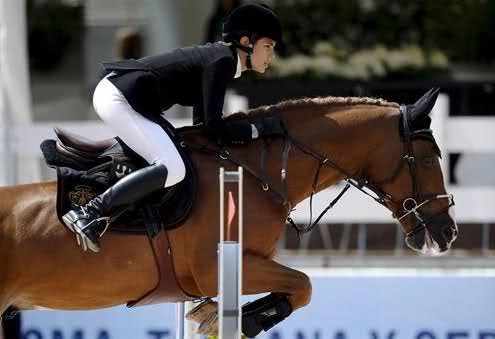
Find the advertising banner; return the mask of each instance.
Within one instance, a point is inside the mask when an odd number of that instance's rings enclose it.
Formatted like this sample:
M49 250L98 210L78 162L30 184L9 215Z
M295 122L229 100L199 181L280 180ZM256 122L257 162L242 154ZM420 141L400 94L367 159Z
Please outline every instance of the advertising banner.
M335 270L304 270L311 276L313 285L313 297L309 305L295 312L287 319L260 338L271 339L495 339L495 274L485 271L477 273L457 271L453 272L438 271L394 270ZM24 312L22 322L24 339L162 339L175 338L175 304L137 308L132 310L121 307L97 311L81 312L39 311Z

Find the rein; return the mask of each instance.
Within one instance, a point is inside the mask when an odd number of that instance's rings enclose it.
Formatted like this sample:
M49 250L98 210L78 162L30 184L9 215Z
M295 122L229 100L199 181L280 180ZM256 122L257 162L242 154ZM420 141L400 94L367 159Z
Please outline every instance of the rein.
M417 226L411 231L406 234L407 237L414 235L426 227L426 223L427 219L420 213L419 209L424 206L438 199L449 199L449 205L447 209L455 204L452 194L431 193L427 195L423 195L417 174L415 156L412 144L413 139L422 138L428 140L434 144L438 156L441 156L440 151L435 141L431 130L425 130L411 131L409 127L407 115L407 107L401 104L400 109L403 125L402 124L404 150L399 163L390 176L378 183L374 183L350 173L328 158L323 156L306 145L288 136L296 147L304 153L314 158L319 162L319 166L316 172L310 197L310 220L306 226L302 227L296 224L290 217L290 212L287 220L291 226L296 229L299 233L304 233L308 232L317 225L319 221L338 201L346 192L350 186L353 186L380 204L388 208L388 204L393 203L399 206L392 215L396 219L400 222L404 218L412 214L419 222ZM340 193L329 204L319 215L313 223L312 220L312 202L320 172L323 167L331 167L335 169L346 176L346 185ZM393 181L399 174L404 164L403 159L408 164L413 190L413 196L405 199L401 203L395 200L387 193L382 190L378 185ZM401 210L405 211L402 215L398 214Z
M182 142L181 145L199 152L219 157L223 160L227 160L238 166L241 166L260 183L263 191L270 191L277 202L282 206L288 206L287 220L291 227L295 229L299 236L312 230L326 213L338 202L351 186L356 188L380 204L388 208L390 203L398 206L392 216L399 221L412 214L420 223L405 236L411 236L425 228L427 219L419 212L420 208L438 199L449 199L449 205L447 209L454 204L452 194L431 193L424 196L417 175L415 157L412 141L421 138L434 143L437 155L441 156L440 151L435 141L431 130L425 129L411 132L408 122L406 106L401 105L400 110L402 121L402 127L403 134L402 141L404 145L403 153L398 164L390 176L383 180L375 183L349 172L327 157L317 152L307 145L297 140L290 135L285 127L283 137L284 145L281 157L281 168L280 173L281 187L277 189L267 173L268 149L270 145L269 141L263 139L263 147L261 152L260 167L259 171L254 170L238 159L234 158L226 148L220 150L211 148L206 145L196 146ZM314 176L310 198L310 220L306 226L301 226L294 222L290 215L293 210L292 204L288 198L288 184L287 179L289 154L293 147L318 161L319 165ZM346 185L342 190L313 221L313 198L316 191L321 171L325 166L335 169L345 176ZM400 202L395 200L387 193L382 190L378 185L393 181L400 173L404 163L408 163L413 189L413 195Z

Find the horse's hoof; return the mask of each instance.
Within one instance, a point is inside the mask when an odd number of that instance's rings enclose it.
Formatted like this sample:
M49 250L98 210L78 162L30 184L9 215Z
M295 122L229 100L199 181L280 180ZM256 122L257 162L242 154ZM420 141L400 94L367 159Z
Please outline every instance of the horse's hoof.
M217 336L218 334L218 317L216 312L210 314L205 321L202 322L198 328L197 333L201 335L210 336Z
M186 319L197 323L201 323L207 319L210 314L218 312L217 311L218 307L218 303L209 299L207 299L189 311L186 315Z

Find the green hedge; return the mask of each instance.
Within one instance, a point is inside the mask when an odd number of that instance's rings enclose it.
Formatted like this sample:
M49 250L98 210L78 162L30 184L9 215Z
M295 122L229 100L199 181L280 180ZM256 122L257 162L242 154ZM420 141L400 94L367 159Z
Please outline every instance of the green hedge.
M348 51L360 50L381 45L391 49L411 45L417 46L426 51L435 49L444 52L450 61L464 63L478 63L493 64L495 59L495 0L420 0L416 1L404 0L274 0L274 8L279 14L283 22L286 45L282 53L286 56L300 53L311 54L316 41L329 41L338 48Z

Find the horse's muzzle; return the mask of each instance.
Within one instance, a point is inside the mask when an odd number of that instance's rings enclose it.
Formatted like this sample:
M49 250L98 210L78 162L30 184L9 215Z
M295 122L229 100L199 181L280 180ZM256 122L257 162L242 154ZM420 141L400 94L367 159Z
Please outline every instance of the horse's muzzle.
M450 211L446 211L446 212L438 214L429 218L425 223L426 227L420 227L418 231L407 235L405 241L408 247L422 254L434 255L445 254L457 237L458 235L458 228L456 222L451 216Z

